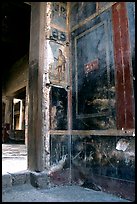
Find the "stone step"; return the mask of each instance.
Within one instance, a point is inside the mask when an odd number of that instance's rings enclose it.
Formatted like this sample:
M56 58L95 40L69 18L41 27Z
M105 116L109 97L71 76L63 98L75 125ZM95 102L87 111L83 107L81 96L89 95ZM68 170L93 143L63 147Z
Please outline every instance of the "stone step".
M12 189L12 186L26 184L30 184L34 187L39 188L44 188L44 189L49 187L50 185L49 178L46 172L38 172L40 173L35 172L31 172L26 170L27 171L23 171L15 173L7 173L2 175L2 191L5 192L3 191L8 191Z

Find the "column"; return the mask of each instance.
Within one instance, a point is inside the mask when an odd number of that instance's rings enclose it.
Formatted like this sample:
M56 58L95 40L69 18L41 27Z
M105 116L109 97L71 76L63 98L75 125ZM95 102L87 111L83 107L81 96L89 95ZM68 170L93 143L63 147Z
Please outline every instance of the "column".
M48 89L44 94L43 88L44 90L45 71L44 69L46 57L46 30L47 32L46 25L46 21L47 15L46 11L48 2L31 2L31 20L30 37L30 41L29 64L29 68L28 91L28 101L27 99L28 107L28 137L27 141L28 157L28 169L32 171L36 171L38 172L43 171L45 167L44 162L45 162L44 153L44 139L48 131L47 127L45 132L45 127L49 123L48 116L45 112L49 110L48 93ZM44 96L45 98L45 93L47 94L47 97L44 104L43 100ZM47 122L43 122L43 120L46 121Z
M6 95L5 106L5 123L11 124L10 125L11 129L12 127L12 122L13 108L13 97L7 96Z
M22 126L23 116L22 112L23 112L22 100L20 100L20 109L19 122L19 130L22 130Z

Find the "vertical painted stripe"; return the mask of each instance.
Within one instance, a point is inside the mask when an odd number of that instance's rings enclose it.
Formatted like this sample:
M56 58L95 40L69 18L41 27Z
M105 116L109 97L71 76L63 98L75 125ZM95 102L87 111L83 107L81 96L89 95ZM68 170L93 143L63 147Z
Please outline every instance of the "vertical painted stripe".
M115 4L112 8L113 32L114 34L114 55L116 74L116 88L117 116L117 128L120 129L122 128L127 129L134 128L133 114L132 87L131 73L130 54L129 38L128 27L128 22L126 8L126 4L125 2L122 2Z
M131 72L131 68L130 57L131 57L130 52L130 48L129 35L128 31L129 29L128 24L127 13L126 6L125 2L121 2L121 8L120 12L121 16L121 36L123 55L124 71L124 76L125 94L125 102L126 108L125 113L126 111L125 120L125 129L132 128L133 128L133 109L132 86Z
M123 74L123 70L122 61L121 54L122 56L121 50L122 52L121 48L120 25L120 16L118 7L119 9L119 4L117 4L112 7L113 9L113 23L114 41L114 58L115 62L116 76L116 108L117 116L116 114L117 120L117 128L120 129L125 125L125 110L124 95L124 91Z

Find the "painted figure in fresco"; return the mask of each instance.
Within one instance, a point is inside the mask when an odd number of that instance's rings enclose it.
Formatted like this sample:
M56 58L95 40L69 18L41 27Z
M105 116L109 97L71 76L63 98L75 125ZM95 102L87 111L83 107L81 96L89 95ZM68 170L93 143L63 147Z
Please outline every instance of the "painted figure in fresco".
M66 64L65 56L63 54L61 49L59 49L59 54L57 60L57 65L56 69L58 70L58 78L60 82L62 80L62 76L65 72L65 62Z

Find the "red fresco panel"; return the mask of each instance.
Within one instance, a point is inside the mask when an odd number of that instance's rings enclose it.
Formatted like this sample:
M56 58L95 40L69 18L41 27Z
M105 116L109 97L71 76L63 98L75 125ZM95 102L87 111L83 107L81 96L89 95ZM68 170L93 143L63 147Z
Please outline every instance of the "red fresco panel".
M129 129L134 127L133 116L133 109L132 86L131 76L130 53L129 35L128 30L128 23L126 7L125 2L121 2L121 7L120 11L121 19L121 38L122 44L123 56L124 70L125 88L125 93L126 111L126 116L125 127L126 129L130 128Z
M112 15L113 19L113 23L114 41L114 58L115 62L116 76L116 97L117 113L117 128L120 129L125 126L125 112L124 95L124 91L123 74L122 60L121 55L121 47L120 34L119 30L120 31L119 17L119 13L117 9L117 4L113 6Z
M116 85L117 105L117 128L120 129L123 127L124 129L128 129L133 128L133 105L131 80L130 65L130 48L129 44L128 23L126 10L126 6L125 2L121 2L116 4L113 7L113 22L114 42L114 53L116 72Z

